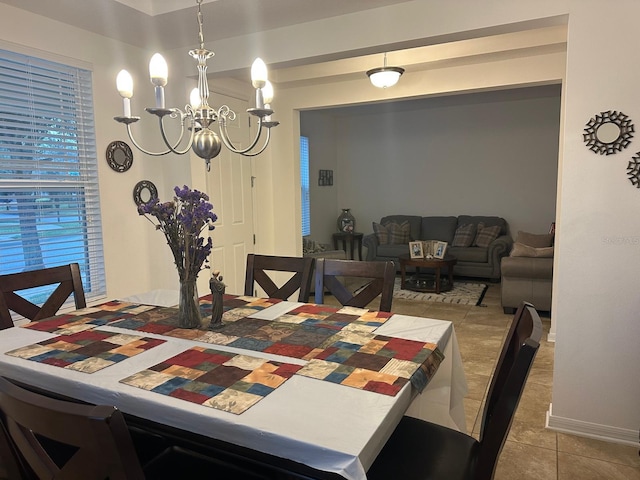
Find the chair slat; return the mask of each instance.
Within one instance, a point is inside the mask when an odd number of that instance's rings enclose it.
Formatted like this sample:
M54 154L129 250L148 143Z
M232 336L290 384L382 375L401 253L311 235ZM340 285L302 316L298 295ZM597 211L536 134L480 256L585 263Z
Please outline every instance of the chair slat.
M319 304L324 303L325 288L343 305L365 308L380 295L380 311L391 312L395 274L395 264L391 261L363 261L328 259L319 258L316 262L315 285L315 302ZM370 279L369 283L361 287L356 291L350 290L341 279L343 277L352 277Z
M55 315L72 293L74 297L74 302L77 309L86 307L86 301L78 263L73 263L68 265L4 275L0 275L0 317L0 329L10 328L13 324L10 311L12 311L30 320L35 321ZM59 284L41 306L36 305L22 297L16 292L27 289L55 284Z
M299 289L298 301L305 302L309 300L314 262L315 258L307 257L286 257L249 254L247 260L244 295L254 296L254 284L258 284L269 297L287 300ZM278 286L267 272L287 272L295 274L286 280L282 285Z

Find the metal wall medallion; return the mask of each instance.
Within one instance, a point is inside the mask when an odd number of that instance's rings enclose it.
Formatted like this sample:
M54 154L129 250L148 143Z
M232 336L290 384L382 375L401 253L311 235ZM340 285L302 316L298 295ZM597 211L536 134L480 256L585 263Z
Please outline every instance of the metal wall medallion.
M107 146L106 153L106 158L110 168L117 172L125 172L131 167L133 160L133 154L131 148L124 141L113 141Z
M158 198L158 194L156 186L150 181L146 180L142 180L136 184L133 190L133 197L134 201L138 206L147 203L153 199Z
M590 150L596 153L610 155L620 151L629 145L634 132L634 126L628 116L621 112L613 111L605 111L590 119L584 130L583 138Z
M629 180L635 187L640 188L640 152L636 152L636 153L629 162L627 168L627 175Z

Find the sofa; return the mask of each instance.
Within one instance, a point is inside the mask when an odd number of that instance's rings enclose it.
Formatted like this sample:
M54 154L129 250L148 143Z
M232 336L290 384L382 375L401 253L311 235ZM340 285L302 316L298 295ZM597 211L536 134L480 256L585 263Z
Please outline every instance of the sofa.
M505 219L495 216L433 216L393 215L384 217L378 222L373 222L374 232L363 237L363 244L367 249L366 260L393 260L399 268L398 257L409 254L409 241L434 240L448 242L447 252L457 258L457 263L454 268L454 275L459 276L484 278L494 281L499 281L501 276L501 259L510 253L513 242L508 230L508 225Z
M509 256L502 258L501 263L502 282L501 289L501 304L505 313L512 314L522 301L530 302L538 311L551 311L553 272L553 234L533 234L526 232L519 232Z

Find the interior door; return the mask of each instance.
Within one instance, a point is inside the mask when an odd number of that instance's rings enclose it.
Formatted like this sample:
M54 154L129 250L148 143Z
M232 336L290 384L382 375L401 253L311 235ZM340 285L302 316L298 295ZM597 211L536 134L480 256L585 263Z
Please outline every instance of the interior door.
M213 241L213 248L210 260L212 271L219 270L226 285L226 293L242 294L244 290L244 279L247 254L253 252L254 236L252 185L252 158L233 153L223 145L219 156L211 160L211 168L206 181L208 192L218 219L215 224L215 229L211 234ZM212 92L208 103L217 108L224 104L228 106L237 113L236 121L228 123L228 131L235 147L243 147L249 144L250 130L247 111L248 101Z

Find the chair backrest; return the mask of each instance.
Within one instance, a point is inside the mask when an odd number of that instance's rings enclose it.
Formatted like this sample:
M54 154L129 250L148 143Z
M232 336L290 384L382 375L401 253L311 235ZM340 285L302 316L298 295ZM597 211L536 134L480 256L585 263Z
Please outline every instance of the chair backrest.
M361 261L318 258L316 262L315 285L315 303L320 304L324 303L324 293L325 287L343 306L365 307L380 295L380 311L391 312L395 274L395 265L393 261ZM352 290L339 277L357 277L372 280L363 286L358 285Z
M0 275L0 329L5 329L13 326L10 311L13 311L26 318L35 321L55 315L71 294L73 293L76 309L87 307L78 263L72 263L67 265L4 275ZM36 305L17 294L16 291L54 284L59 284L52 293L41 306Z
M510 429L513 418L524 388L530 369L538 349L542 333L542 323L534 307L526 302L522 302L515 314L510 328L508 332L490 384L484 409L480 435L480 448L476 470L476 479L487 479L492 478L498 458Z
M308 302L310 294L313 268L315 259L310 257L291 257L248 254L247 259L244 294L250 296L254 295L254 282L258 284L265 292L269 298L277 298L285 300L299 290L298 301L303 302ZM295 273L279 287L268 274L269 271Z
M4 378L0 378L0 454L5 464L10 478L103 480L107 478L114 480L143 480L144 475L136 454L134 446L123 416L115 407L78 404L46 397L18 387Z

